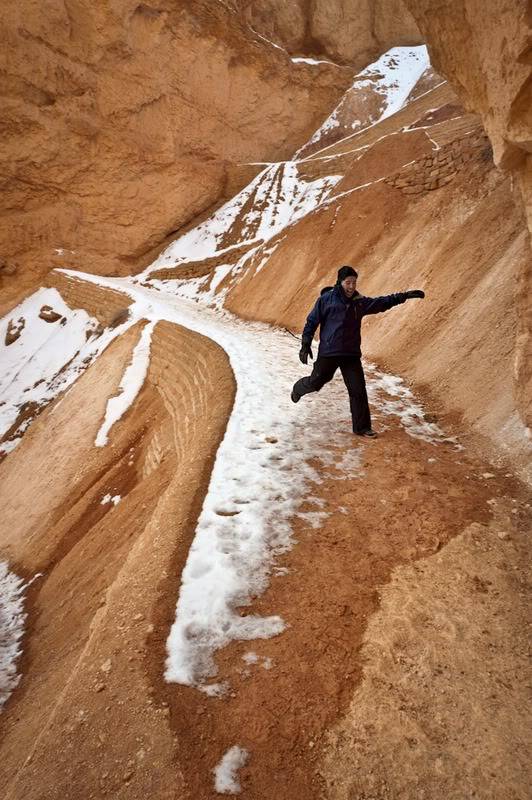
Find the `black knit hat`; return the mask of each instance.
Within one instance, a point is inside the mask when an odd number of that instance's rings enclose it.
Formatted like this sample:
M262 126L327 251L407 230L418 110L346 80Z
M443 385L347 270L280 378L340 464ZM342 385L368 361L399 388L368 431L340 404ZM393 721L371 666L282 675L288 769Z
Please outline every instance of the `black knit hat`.
M358 274L354 268L348 265L343 265L338 271L337 283L340 284L344 280L349 277L358 277Z

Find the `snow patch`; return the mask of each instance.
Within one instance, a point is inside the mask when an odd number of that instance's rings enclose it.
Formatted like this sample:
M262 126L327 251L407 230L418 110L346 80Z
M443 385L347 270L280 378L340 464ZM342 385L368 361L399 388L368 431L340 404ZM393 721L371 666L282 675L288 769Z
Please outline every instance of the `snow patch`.
M294 63L304 63L312 65L326 64L332 66L339 67L339 65L334 62L327 60L319 59L315 59L307 57L292 57L291 60Z
M108 435L113 425L123 416L134 401L143 385L148 370L150 353L151 336L156 323L154 321L147 324L143 329L139 340L133 352L131 361L124 373L119 388L119 393L108 401L104 420L96 437L95 446L104 447L108 442Z
M249 756L248 751L240 747L235 745L226 752L219 763L213 771L215 776L215 791L221 794L240 794L241 788L237 775L238 770L242 768L247 763Z
M111 341L122 333L132 324L132 319L115 328L101 331L98 321L87 314L85 310L69 308L55 288L41 288L0 320L0 361L2 365L0 376L0 437L12 428L24 409L29 409L27 418L22 421L10 436L10 440L0 444L0 453L9 453L19 444L23 434L30 424L37 410L55 398L69 387L98 355L102 353ZM4 345L10 319L24 320L19 337L9 345ZM57 322L47 322L38 315L43 305L48 305L62 317Z
M107 505L105 504L111 503L115 506L119 503L121 499L121 495L110 496L112 495L110 494L106 494L102 499L100 504L103 505Z
M359 133L393 115L403 107L409 95L423 73L430 65L426 45L416 47L396 47L391 49L357 75L351 87L334 110L305 145L296 152L295 159L301 156L307 146L321 141L331 129L342 126L343 109L349 96L362 90L370 89L378 95L382 96L382 106L379 113L364 120L356 120L350 123L350 129Z
M10 572L6 562L0 562L0 711L21 678L17 673L16 663L21 653L20 643L23 633L24 623L26 616L23 610L23 592L26 587L22 579Z

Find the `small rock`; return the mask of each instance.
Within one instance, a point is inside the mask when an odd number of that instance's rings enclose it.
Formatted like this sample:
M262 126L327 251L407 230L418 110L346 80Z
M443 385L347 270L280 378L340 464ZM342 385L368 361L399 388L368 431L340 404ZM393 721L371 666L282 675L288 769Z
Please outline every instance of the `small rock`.
M509 540L510 538L510 536L508 532L504 531L500 531L499 533L498 531L498 538L502 540Z
M144 618L143 614L139 613L137 613L133 618L134 621L140 621L144 619Z
M482 477L485 479L489 479L497 477L492 473L486 472L482 474Z
M25 326L25 321L24 317L20 317L17 321L9 320L5 336L5 346L8 346L14 343L20 336Z
M95 691L98 692L99 692L103 691L106 687L107 686L103 683L98 683L95 687Z
M61 318L61 314L53 310L51 306L47 305L43 305L40 310L39 314L39 318L49 323L57 322Z
M105 673L109 673L110 672L112 668L112 664L111 659L107 659L101 666L101 671Z

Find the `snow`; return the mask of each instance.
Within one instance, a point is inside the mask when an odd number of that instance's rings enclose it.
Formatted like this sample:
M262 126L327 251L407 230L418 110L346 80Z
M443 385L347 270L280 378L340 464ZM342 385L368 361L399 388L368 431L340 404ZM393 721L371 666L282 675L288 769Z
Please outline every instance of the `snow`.
M325 64L338 67L341 66L334 62L327 60L308 58L310 57L292 57L291 59L293 63L304 63L308 64L313 65Z
M287 51L279 45L275 43L271 40L267 38L263 35L257 31L250 25L249 24L250 29L260 38L264 41L268 43L268 44L284 53L286 56L287 52Z
M175 619L167 643L166 680L196 687L216 697L224 693L225 685L214 682L217 672L214 653L234 640L265 639L284 631L285 623L279 615L264 617L245 612L247 607L267 586L270 575L276 573L275 559L293 545L291 521L298 512L311 528L322 525L326 511L301 511L300 505L324 477L339 481L362 478L360 455L365 444L350 434L349 406L343 383L338 379L310 399L305 397L296 407L290 400L291 383L309 370L297 361L298 342L285 332L262 324L244 322L224 311L208 309L198 302L138 285L134 279L105 278L85 274L84 279L128 293L134 302L130 309L133 319L169 320L211 338L227 352L237 383L234 407L214 463L209 486L183 573ZM400 379L380 373L370 365L367 370L368 388L376 418L396 415L410 435L435 443L446 439L438 427L423 420L423 411ZM309 465L314 459L319 463L319 471Z
M160 269L173 267L185 262L198 261L215 256L228 255L241 245L262 245L281 233L285 228L299 220L312 211L326 198L342 176L327 176L310 182L299 175L297 164L289 161L268 166L234 197L220 208L210 217L172 243L138 279L144 281L150 278L150 274ZM230 246L224 246L224 239L230 236L234 237L234 231L238 226L240 230L239 242ZM225 270L217 280L216 285L233 269L233 265L221 265L217 268ZM246 260L253 255L252 249L242 257ZM201 279L205 283L209 278Z
M249 755L248 751L240 747L235 745L226 752L219 763L213 771L215 776L215 791L221 794L237 794L241 792L241 787L238 781L237 774L238 770L244 766L248 761Z
M377 94L382 96L382 108L377 115L368 119L364 123L360 120L353 121L350 125L351 129L358 129L357 134L394 114L402 108L412 90L423 73L430 65L426 45L415 47L394 47L357 75L351 87L334 110L304 146L299 149L295 155L296 160L308 145L317 143L331 130L342 125L341 121L346 100L352 94L369 88Z
M109 433L112 427L125 413L134 401L143 385L147 372L149 364L151 337L155 322L151 322L143 328L139 341L134 349L131 361L124 373L119 388L119 393L108 400L104 421L96 436L95 445L99 447L105 446L108 442Z
M116 506L120 501L121 499L121 495L116 495L112 496L112 495L108 493L102 499L100 504L103 505L107 505L105 504L111 503Z
M110 342L132 324L132 320L98 335L98 321L81 309L72 310L66 304L57 290L52 288L41 288L0 320L0 438L13 426L24 406L31 403L37 408L51 401L72 384L83 370L107 347ZM0 453L9 453L17 446L31 419L27 418L8 440L0 445ZM16 321L21 332L19 338L9 345L5 345L5 338L10 320ZM38 316L43 305L48 305L63 317L56 322L47 322Z
M20 643L23 633L25 616L23 609L23 593L25 586L22 579L10 572L6 562L0 562L0 710L2 709L9 696L21 678L17 673L16 663L21 651Z

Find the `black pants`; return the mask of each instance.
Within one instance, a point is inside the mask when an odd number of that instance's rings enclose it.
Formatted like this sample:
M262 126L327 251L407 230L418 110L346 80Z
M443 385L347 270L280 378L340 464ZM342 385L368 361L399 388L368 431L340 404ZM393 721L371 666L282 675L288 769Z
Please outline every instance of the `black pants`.
M355 356L341 356L323 357L319 356L315 361L311 375L300 379L294 384L293 391L300 397L308 393L319 391L327 383L331 381L337 369L340 368L349 396L353 427L355 433L371 429L371 420L366 389L364 374L360 358Z

